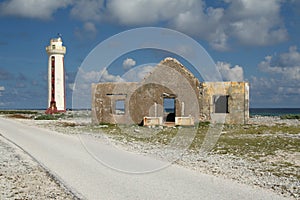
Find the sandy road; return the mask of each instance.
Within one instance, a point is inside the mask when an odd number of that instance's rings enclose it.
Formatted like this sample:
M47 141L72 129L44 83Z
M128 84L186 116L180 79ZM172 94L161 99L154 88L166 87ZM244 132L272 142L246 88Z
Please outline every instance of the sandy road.
M111 146L97 139L84 136L62 134L47 130L25 125L13 120L0 118L0 133L6 138L14 142L26 151L32 156L67 187L73 191L79 198L86 199L178 199L277 199L284 199L284 198L268 191L262 189L236 183L230 180L226 180L212 176L203 174L173 165L163 169L151 173L133 174L120 172L112 169L102 164L98 161L105 161L104 164L111 163L116 168L120 167L126 171L133 171L150 170L164 165L165 163L150 158L118 151Z

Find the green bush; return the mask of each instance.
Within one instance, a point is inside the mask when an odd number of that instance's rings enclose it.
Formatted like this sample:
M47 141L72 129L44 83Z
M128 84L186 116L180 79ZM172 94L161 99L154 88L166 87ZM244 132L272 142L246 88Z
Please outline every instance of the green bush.
M44 114L46 115L42 115L35 117L35 120L58 120L58 119L63 117L65 115L63 114L56 114L50 115Z
M198 125L198 127L206 127L210 125L210 122L208 121L202 121L204 122L199 122ZM196 124L196 126L197 126L197 125Z
M300 119L300 114L289 114L287 115L283 115L279 117L282 119Z
M0 114L36 114L39 113L35 111L23 110L0 110Z

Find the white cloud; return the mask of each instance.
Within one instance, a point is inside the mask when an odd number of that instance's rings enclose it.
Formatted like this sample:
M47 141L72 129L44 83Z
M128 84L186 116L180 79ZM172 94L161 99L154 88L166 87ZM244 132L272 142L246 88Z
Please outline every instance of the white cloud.
M68 84L69 88L79 94L90 94L90 92L91 84L99 82L100 78L102 73L99 71L93 71L95 70L89 71L85 71L84 69L80 68L79 67L74 83L70 83Z
M281 92L279 93L283 94L296 95L294 94L299 95L300 93L300 88L298 87L283 87L285 86L281 87L282 86L278 87L278 92Z
M289 48L289 52L280 54L279 56L266 56L265 58L258 66L261 71L273 74L277 74L288 80L296 80L300 81L300 54L297 50L297 46L293 46Z
M300 54L297 50L297 46L292 46L289 48L289 52L281 54L280 57L279 61L279 65L283 66L292 67L299 67L300 65Z
M250 83L251 91L250 93L251 97L250 101L256 105L254 106L265 107L271 107L276 102L277 106L288 107L298 106L299 102L300 92L300 86L299 81L292 80L286 79L282 77L273 77L267 76L269 77L250 77Z
M76 28L75 33L76 36L81 39L92 38L94 38L95 37L97 33L97 29L94 23L92 22L86 22L84 23L82 28Z
M104 82L120 82L124 80L119 76L117 75L108 74L110 73L105 69L102 71L93 71L95 70L87 71L83 70L85 69L79 68L76 77L74 84L72 84L72 83L68 85L73 92L72 93L72 107L75 108L79 109L84 108L90 108L91 106L90 101L91 103L91 88L93 83Z
M244 0L224 0L228 4L228 8L217 8L207 7L203 0L189 0L185 1L177 0L154 0L150 1L144 0L133 0L129 1L117 0L112 0L107 2L107 13L109 13L113 20L123 25L144 25L155 24L159 22L165 22L169 27L207 40L214 49L223 51L229 49L228 40L233 38L242 44L251 45L266 45L281 42L287 39L287 33L280 15L281 0L254 0L250 1Z
M168 21L173 18L184 12L189 11L199 1L191 0L182 1L180 0L150 0L152 1L144 0L133 0L129 1L119 0L111 0L107 2L107 7L109 12L113 18L121 24L126 25L147 25L159 22L160 21Z
M244 80L243 69L241 66L237 65L236 64L233 68L231 65L231 64L223 62L217 62L217 66L222 76L224 81L242 81Z
M123 82L124 80L118 75L113 75L108 72L107 69L103 69L103 71L93 71L95 70L89 71L84 71L84 70L80 68L77 75L77 80L77 82L88 83L90 86L92 83L103 82ZM80 80L78 80L78 79L82 79Z
M222 50L228 50L227 41L229 36L225 32L224 24L222 19L224 16L224 8L205 8L205 3L201 0L188 0L184 1L180 0L154 0L150 1L146 0L133 0L129 1L119 0L114 0L106 1L106 6L104 9L103 0L98 0L85 1L81 0L76 2L71 12L71 15L76 18L86 21L94 21L105 20L112 23L116 23L127 26L155 25L161 22L165 23L167 27L173 28L177 30L203 38L208 40L215 49Z
M105 68L101 74L100 82L124 82L124 79L119 76L120 75L115 75L109 74L109 73Z
M93 81L92 82L98 81L101 75L101 72L97 71L85 71L82 69L80 67L78 73L80 74L80 78L81 76L83 80L85 82Z
M261 99L263 106L270 106L275 102L279 105L284 107L291 106L296 106L299 104L300 92L300 54L297 50L297 46L291 46L288 51L280 54L276 54L272 56L266 56L264 60L260 62L258 66L260 71L267 73L267 77L251 77L250 84L251 88L251 92L253 97L257 103Z
M283 22L280 16L280 12L281 0L253 0L249 1L245 0L226 0L230 5L226 12L226 16L228 19L228 27L233 36L235 37L242 43L250 45L266 45L281 42L287 39L287 32L284 26L283 27Z
M16 16L32 18L44 19L48 19L52 17L53 13L59 9L60 8L64 8L71 4L73 0L62 0L58 1L42 0L7 0L1 3L0 4L0 15Z
M97 32L97 30L94 24L95 23L89 22L85 22L83 28L84 26L84 30L88 32L95 33Z
M85 21L97 21L101 19L103 14L102 14L101 10L103 9L103 4L104 0L78 0L74 2L74 5L71 11L71 16L78 19Z
M209 42L212 47L218 50L227 50L228 46L227 42L229 37L228 33L226 31L228 24L225 20L226 19L225 14L223 8L214 8L210 7L206 8L202 1L195 1L188 10L184 12L179 12L177 16L171 19L169 23L170 27L180 31L186 33L205 39Z
M147 65L143 65L136 67L132 69L125 73L122 77L127 82L139 82L141 81L148 75L152 72L155 66Z
M0 86L0 96L2 96L2 91L5 91L5 87L4 86Z
M209 40L210 44L213 49L221 51L225 51L229 49L228 40L229 36L221 29L217 29L210 37L209 35Z
M131 58L128 58L124 60L123 63L123 67L125 70L129 70L131 68L136 65L136 61Z
M68 86L68 87L72 92L74 90L75 84L73 83L69 83Z
M87 33L96 33L96 28L95 23L107 22L124 26L140 26L159 25L162 23L167 27L172 28L208 41L212 48L222 51L230 49L230 42L236 42L243 45L247 45L258 46L276 44L286 40L289 37L280 12L283 0L222 0L226 3L224 7L211 7L207 6L204 0L132 0L128 1L120 0L76 0L65 0L59 1L39 0L8 0L0 4L0 12L3 15L11 15L44 19L50 18L57 9L71 6L70 15L74 18L81 20L85 23L82 30L77 28L75 34L82 36Z

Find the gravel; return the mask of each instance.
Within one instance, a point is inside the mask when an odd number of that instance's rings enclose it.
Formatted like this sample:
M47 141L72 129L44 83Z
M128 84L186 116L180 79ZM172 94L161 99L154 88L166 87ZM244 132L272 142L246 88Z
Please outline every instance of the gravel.
M223 155L210 153L208 154L200 154L196 151L188 150L173 163L193 170L223 178L235 180L241 183L249 185L257 186L276 192L276 193L292 199L300 199L300 180L294 176L286 177L279 177L268 171L268 170L272 171L272 161L274 161L275 157L270 158L270 161L265 160L248 160L232 155ZM171 155L180 155L176 152L171 152L170 148L167 151L163 145L157 144L146 145L135 141L126 142L122 141L117 141L112 138L111 142L112 142L117 146L127 151L139 153L165 160L170 160L175 158ZM300 157L300 153L297 153L289 158L294 161L295 165L288 168L286 166L283 170L298 170L299 173L300 165L299 166ZM287 159L283 153L279 159L283 160ZM274 169L278 171L278 168Z
M189 150L184 153L174 164L176 164L201 172L239 181L238 182L261 187L275 192L291 199L300 199L300 182L299 178L291 177L283 177L277 176L265 169L271 169L273 159L290 159L294 161L294 165L288 170L296 170L300 174L300 153L295 153L287 158L285 152L280 152L277 157L266 158L263 160L254 160L241 158L233 155L211 154L202 155L195 151ZM35 199L42 196L42 199L71 199L72 195L52 179L41 167L25 154L20 151L13 148L6 143L0 140L0 150L1 154L0 161L1 192L0 199L18 198L25 199ZM19 119L21 121L29 125L42 127L69 134L75 134L82 133L82 127L89 125L89 121L84 118L80 119L64 119L56 121L38 121ZM147 144L136 141L119 140L110 135L109 138L111 142L126 150L154 156L159 158L166 159L168 155L172 155L172 152L168 152L162 144ZM289 126L300 126L300 120L282 120L278 117L266 117L256 116L250 119L250 124L265 125L271 126L281 124ZM90 134L88 129L84 132ZM102 137L99 133L97 137ZM75 123L74 127L72 123ZM298 137L300 133L295 137Z
M2 137L0 137L0 199L59 199L74 199L75 197L69 192L45 170L36 162L28 155L21 150L17 148L7 141Z
M264 125L271 126L275 126L273 125L279 124L289 126L299 126L300 124L300 120L298 119L280 119L280 117L278 116L254 116L250 118L249 123L250 124Z

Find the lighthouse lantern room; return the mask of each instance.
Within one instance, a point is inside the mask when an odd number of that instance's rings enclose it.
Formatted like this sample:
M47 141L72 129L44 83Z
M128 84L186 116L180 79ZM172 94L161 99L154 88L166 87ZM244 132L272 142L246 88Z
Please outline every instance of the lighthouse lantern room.
M48 55L48 105L49 107L46 112L47 114L51 114L59 112L64 112L66 111L65 88L65 83L64 60L64 55L66 52L66 47L62 45L62 40L60 36L58 38L54 38L50 40L50 45L46 47L46 51Z

